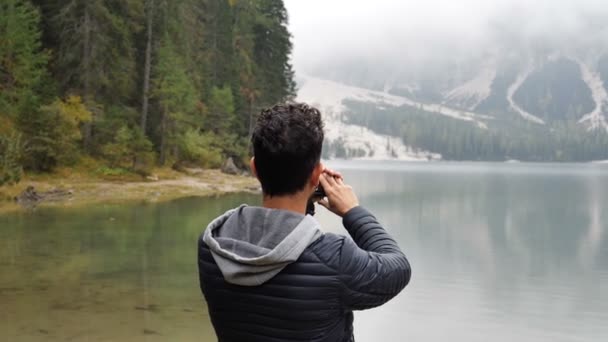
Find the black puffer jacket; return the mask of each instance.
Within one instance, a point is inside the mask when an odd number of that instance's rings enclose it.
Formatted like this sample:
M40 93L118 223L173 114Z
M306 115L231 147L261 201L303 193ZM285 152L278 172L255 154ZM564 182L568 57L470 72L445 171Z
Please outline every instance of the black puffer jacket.
M352 238L331 234L322 234L309 224L316 221L311 217L263 208L241 207L226 214L212 222L198 242L198 260L200 285L208 306L209 313L219 341L223 342L288 341L353 341L353 310L369 309L383 304L399 293L409 283L411 272L409 262L394 241L371 213L362 207L353 208L343 217L343 224ZM298 254L292 261L276 260L294 252ZM307 239L303 247L297 246Z

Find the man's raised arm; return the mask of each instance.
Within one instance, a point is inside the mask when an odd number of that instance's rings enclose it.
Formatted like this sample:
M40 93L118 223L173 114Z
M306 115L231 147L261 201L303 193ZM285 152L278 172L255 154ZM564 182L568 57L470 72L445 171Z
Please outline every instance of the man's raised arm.
M396 242L386 231L369 211L359 205L358 200L351 187L345 184L341 178L323 174L319 180L327 195L327 200L320 201L319 203L343 218L343 224L353 240L345 239L340 252L340 277L344 286L343 301L347 308L353 310L360 310L372 308L383 304L398 294L409 282L411 275L411 268L409 262L398 246Z
M396 242L385 230L371 213L359 205L351 210L343 217L343 224L353 239L353 241L346 239L342 247L340 265L340 271L345 288L344 301L347 307L354 310L361 310L375 307L383 304L398 294L409 282L411 275L411 270L409 262L399 248Z

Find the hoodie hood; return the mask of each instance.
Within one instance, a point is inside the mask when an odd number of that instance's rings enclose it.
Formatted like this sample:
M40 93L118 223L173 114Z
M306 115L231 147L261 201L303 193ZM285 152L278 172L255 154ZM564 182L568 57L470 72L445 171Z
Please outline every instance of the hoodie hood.
M203 235L203 241L209 248L214 259L227 282L243 286L255 286L263 284L272 278L289 264L297 260L306 248L323 234L319 229L319 223L311 216L298 214L290 211L248 206L244 205L234 209L230 210L210 223Z

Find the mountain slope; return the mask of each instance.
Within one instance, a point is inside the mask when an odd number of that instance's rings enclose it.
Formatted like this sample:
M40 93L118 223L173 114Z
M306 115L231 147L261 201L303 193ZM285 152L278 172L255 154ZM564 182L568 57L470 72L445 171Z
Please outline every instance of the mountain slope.
M477 75L473 79L469 80L453 89L444 93L444 104L466 109L470 111L475 111L476 108L489 97L492 91L492 85L496 77L497 71L494 66L487 66Z
M439 107L430 103L438 103L454 112L467 112L465 116L486 118L491 117L508 117L514 120L518 118L542 125L548 122L577 121L590 130L599 129L608 130L608 93L605 81L608 77L608 57L584 60L562 55L551 55L535 60L508 62L488 61L466 78L458 73L443 75L444 79L418 81L411 79L396 81L394 86L387 85L389 92L419 103L431 111L438 111ZM459 79L464 79L451 86L445 86Z
M376 133L364 126L348 124L343 121L343 115L348 110L343 101L348 99L371 103L381 106L389 106L398 107L408 102L406 99L386 93L342 85L335 82L309 77L301 77L299 81L298 101L305 102L315 106L322 111L325 123L326 145L324 158L359 158L385 160L392 159L415 161L420 161L440 159L442 155L408 147L398 137Z
M444 159L455 160L507 160L514 159L536 161L578 161L608 159L608 137L604 115L608 97L601 74L579 61L555 59L556 63L547 63L540 67L514 67L497 70L486 70L482 76L466 81L451 92L443 92L453 96L441 103L420 100L414 91L408 92L409 96L396 95L393 88L391 93L352 86L308 76L299 78L298 100L317 106L325 117L327 136L324 157L420 160ZM570 83L574 89L564 87L562 83ZM422 86L411 85L410 89L415 90ZM586 105L573 106L584 100ZM490 76L495 77L488 87ZM466 105L470 110L459 108ZM543 110L540 114L530 112ZM570 111L562 110L567 105Z
M569 59L561 58L554 61L550 61L532 71L517 88L513 95L513 100L524 112L539 118L545 122L561 120L580 120L585 114L594 111L594 101L591 91L581 75L581 64Z
M608 94L605 82L602 79L602 75L598 72L592 70L586 65L579 61L578 61L583 79L590 88L594 103L594 107L592 111L582 117L579 122L587 125L592 130L604 128L608 130L608 123L604 114L608 109Z

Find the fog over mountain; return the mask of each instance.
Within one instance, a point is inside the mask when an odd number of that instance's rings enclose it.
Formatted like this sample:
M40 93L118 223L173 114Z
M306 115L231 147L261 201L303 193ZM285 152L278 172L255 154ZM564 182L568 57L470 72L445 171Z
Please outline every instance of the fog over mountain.
M443 0L409 1L287 0L294 46L293 60L298 77L299 99L319 106L327 115L329 156L371 158L485 160L584 161L608 158L608 3L604 0L467 0L457 1Z
M306 0L286 0L290 17L290 28L294 38L294 63L298 72L323 75L334 70L357 67L377 77L432 76L446 68L464 67L491 59L501 62L541 59L550 54L561 53L587 59L597 58L606 51L608 40L608 6L604 0L465 0L458 1L444 0L411 1L389 0L366 1L360 0Z

